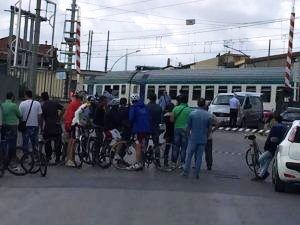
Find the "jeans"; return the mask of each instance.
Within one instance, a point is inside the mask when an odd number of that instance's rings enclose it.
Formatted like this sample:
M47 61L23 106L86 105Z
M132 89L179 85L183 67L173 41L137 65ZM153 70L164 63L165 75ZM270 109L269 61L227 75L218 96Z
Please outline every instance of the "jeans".
M37 149L38 145L38 136L39 128L34 126L27 126L26 129L26 131L22 133L23 141L23 148L27 150L29 150L29 140L30 140L32 147L32 149Z
M259 175L261 177L263 177L266 173L268 170L269 165L272 160L273 156L269 151L265 151L259 158L260 167L261 169Z
M8 148L8 161L9 161L13 158L15 158L16 152L17 134L17 125L3 125L2 128L2 139L5 140Z
M204 153L205 148L205 144L198 144L191 141L189 141L187 149L186 161L184 169L184 174L187 175L188 175L190 171L191 163L193 155L195 155L196 163L195 167L196 169L195 173L197 177L198 176L200 172L202 161L203 151Z
M175 163L176 163L178 159L179 153L180 151L180 159L182 164L186 163L185 162L186 155L187 139L187 133L185 129L181 128L175 128L174 133L174 147L172 150L172 162Z

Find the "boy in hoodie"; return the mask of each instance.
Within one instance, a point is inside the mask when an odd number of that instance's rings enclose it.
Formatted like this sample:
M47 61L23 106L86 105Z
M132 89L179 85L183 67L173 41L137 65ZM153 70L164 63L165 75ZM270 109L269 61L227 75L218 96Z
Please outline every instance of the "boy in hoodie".
M132 127L132 132L135 137L136 143L135 141L136 159L136 163L135 163L127 168L130 170L135 170L135 171L144 169L143 168L142 155L142 147L145 143L145 140L147 136L150 132L150 121L149 112L143 101L140 98L138 94L132 94L131 96L132 106L130 107L129 114L129 119L131 123Z

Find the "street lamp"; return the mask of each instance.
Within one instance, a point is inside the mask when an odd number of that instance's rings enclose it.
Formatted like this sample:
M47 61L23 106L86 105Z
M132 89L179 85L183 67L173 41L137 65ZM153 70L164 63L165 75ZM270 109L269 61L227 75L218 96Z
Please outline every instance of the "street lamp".
M238 49L236 49L227 45L224 45L225 48L228 48L241 53L241 54L245 56L249 59L250 63L251 63L252 60L249 55L246 54L242 51ZM253 66L256 67L255 63L253 63Z
M127 53L116 60L115 63L114 63L109 71L111 72L114 67L117 63L118 62L123 58L128 56L132 54L134 54L142 51L140 50L136 50L136 51L128 53Z

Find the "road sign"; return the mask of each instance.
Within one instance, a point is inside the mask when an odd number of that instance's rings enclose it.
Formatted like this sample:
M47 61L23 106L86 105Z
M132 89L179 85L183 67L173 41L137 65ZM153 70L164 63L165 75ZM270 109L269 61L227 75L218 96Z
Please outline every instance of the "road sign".
M186 25L194 25L195 23L195 19L187 19L186 21Z

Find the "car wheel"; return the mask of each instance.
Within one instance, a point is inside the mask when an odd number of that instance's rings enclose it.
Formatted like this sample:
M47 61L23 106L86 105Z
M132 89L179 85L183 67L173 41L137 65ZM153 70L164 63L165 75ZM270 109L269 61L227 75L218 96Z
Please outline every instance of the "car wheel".
M278 172L277 163L275 163L274 170L274 187L276 192L284 192L285 190L285 184L286 186L285 182L280 179Z

